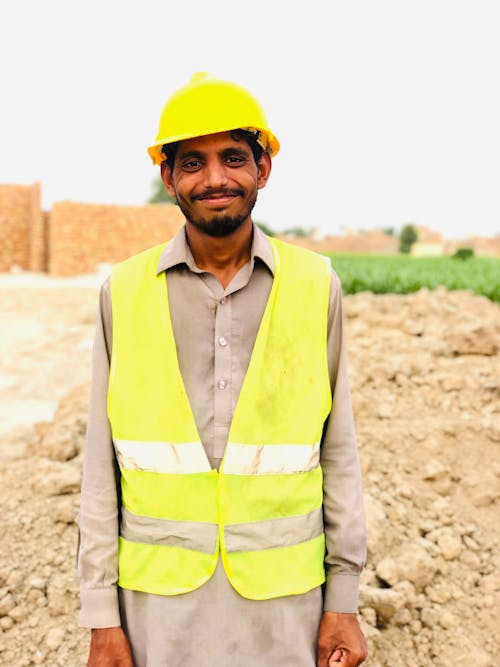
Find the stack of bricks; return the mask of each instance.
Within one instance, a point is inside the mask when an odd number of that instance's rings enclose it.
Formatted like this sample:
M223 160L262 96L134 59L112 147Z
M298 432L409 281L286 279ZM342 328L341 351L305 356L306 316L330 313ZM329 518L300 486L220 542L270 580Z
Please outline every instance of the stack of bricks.
M35 271L43 271L47 270L46 255L46 219L40 208L40 187L38 183L32 185L0 185L0 271L9 271L16 269Z
M135 207L64 202L54 204L50 215L49 234L48 238L49 258L48 270L52 275L65 276L95 272L101 264L113 264L152 246L170 240L184 222L184 218L177 206L161 205L139 206Z
M64 276L92 273L98 270L100 264L113 264L154 245L167 241L172 238L185 221L178 207L169 205L131 206L84 204L69 202L56 203L50 212L44 213L40 207L40 187L38 183L33 185L0 185L0 272L19 270L39 272L48 272L53 275Z

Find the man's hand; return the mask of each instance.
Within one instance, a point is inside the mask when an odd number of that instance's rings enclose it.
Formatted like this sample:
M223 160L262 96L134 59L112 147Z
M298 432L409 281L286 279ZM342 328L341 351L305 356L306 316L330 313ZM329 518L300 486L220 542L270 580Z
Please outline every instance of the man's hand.
M87 667L134 667L130 646L127 638L121 627L110 627L112 628L92 629L89 655Z
M358 622L356 614L324 612L322 618L319 629L317 663L317 667L357 667L367 658L367 644Z

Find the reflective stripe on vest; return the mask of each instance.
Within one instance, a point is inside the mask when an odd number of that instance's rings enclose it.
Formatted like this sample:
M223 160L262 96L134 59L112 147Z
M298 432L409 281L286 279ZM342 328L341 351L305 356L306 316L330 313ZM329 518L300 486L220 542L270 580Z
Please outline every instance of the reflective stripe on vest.
M319 442L312 445L247 445L228 443L225 458L224 473L229 474L242 475L289 474L311 470L319 465ZM124 469L173 474L188 474L210 471L210 466L201 443L180 443L150 442L115 440L114 443L120 468Z
M172 546L199 551L211 554L216 550L218 527L216 523L175 521L146 516L135 515L125 508L122 508L121 523L121 536L128 541L167 546Z
M224 540L227 552L244 552L276 548L293 545L313 539L323 534L323 517L322 508L317 508L308 514L250 523L225 525ZM302 539L298 541L299 535Z
M322 508L318 508L308 514L271 520L229 525L224 526L226 552L243 552L295 545L299 534L302 542L318 537L323 531ZM216 546L218 526L211 523L174 521L136 515L123 508L121 520L121 536L128 541L159 545L174 546L213 554Z
M201 442L185 443L157 442L129 441L116 439L114 443L120 468L124 469L151 472L175 474L189 474L210 471L210 466Z
M226 449L219 472L211 469L195 423L180 370L169 311L168 286L164 273L156 274L157 263L164 246L155 248L114 267L111 279L113 341L108 398L108 413L121 474L123 512L119 548L119 586L168 596L187 592L201 586L214 572L220 552L228 578L240 595L257 600L306 592L324 581L324 535L322 521L322 472L319 464L320 440L331 405L326 346L330 270L321 256L271 239L275 266L273 283L232 420Z
M319 442L312 445L281 444L277 445L260 445L238 444L229 442L227 446L224 461L224 470L225 474L244 475L290 474L309 471L319 466Z

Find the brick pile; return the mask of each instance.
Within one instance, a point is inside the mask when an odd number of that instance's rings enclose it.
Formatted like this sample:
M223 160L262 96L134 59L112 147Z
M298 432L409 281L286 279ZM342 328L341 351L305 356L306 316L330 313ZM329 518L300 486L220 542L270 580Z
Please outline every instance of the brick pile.
M0 184L0 272L19 270L50 273L59 276L68 276L95 272L101 264L113 264L156 244L169 240L185 221L178 207L166 205L132 206L88 204L69 202L57 202L49 213L40 209L40 184L31 185L10 185Z
M49 235L49 257L48 270L51 275L66 276L97 271L99 264L113 264L156 244L169 240L184 222L184 218L178 207L166 205L134 206L136 207L77 203L69 202L55 203L50 214Z
M46 220L40 208L40 187L38 183L31 185L16 185L0 184L0 271L7 271L17 268L25 270L42 271L46 270Z

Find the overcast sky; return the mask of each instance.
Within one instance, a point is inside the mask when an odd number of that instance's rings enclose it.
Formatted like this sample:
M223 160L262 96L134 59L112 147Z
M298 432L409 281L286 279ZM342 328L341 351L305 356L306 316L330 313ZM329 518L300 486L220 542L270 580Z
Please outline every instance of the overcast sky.
M244 85L258 97L283 148L274 160L271 180L260 194L254 217L278 230L298 225L331 234L350 228L400 227L407 222L430 226L450 238L500 234L500 3L496 0L376 0L339 2L324 0L182 1L11 0L0 4L0 68L1 74L0 183L42 183L42 205L48 210L55 201L142 204L148 199L156 172L145 150L154 139L164 101L196 71L206 71Z

